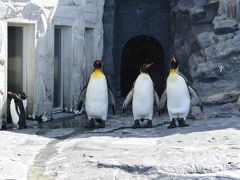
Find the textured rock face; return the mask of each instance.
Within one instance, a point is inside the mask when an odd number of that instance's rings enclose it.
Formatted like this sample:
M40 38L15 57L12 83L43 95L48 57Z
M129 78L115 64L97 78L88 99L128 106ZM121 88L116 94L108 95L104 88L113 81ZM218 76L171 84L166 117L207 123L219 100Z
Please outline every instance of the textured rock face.
M114 93L117 95L121 95L121 76L122 56L123 50L125 46L131 39L140 35L146 35L152 37L159 42L163 49L165 53L165 59L167 59L169 54L170 44L170 28L169 23L170 19L169 14L170 9L168 0L109 0L105 2L105 9L103 23L104 21L104 58L103 58L105 66L105 71L113 88Z
M5 0L0 2L0 89L6 97L7 91L7 67L8 69L7 56L7 30L8 24L16 25L23 27L24 34L27 34L26 39L27 42L22 44L27 51L27 56L23 58L27 65L26 81L24 90L28 96L28 116L33 118L42 115L47 119L51 119L53 115L54 81L54 34L55 28L61 28L62 38L64 42L62 45L62 76L63 82L62 86L63 92L62 98L63 110L67 112L73 112L76 107L78 97L87 80L88 72L92 70L92 62L96 59L101 59L103 52L103 24L102 20L103 12L104 0L40 0L13 0L7 1ZM7 108L0 104L0 110L5 112ZM89 53L86 49L92 49ZM2 117L0 112L0 118Z
M214 0L216 1L200 0L196 1L192 0L179 0L173 8L171 14L173 31L172 35L174 38L173 44L174 50L181 63L181 69L193 82L193 84L201 96L206 108L205 108L207 116L220 116L227 117L236 115L240 116L239 105L237 105L240 93L240 33L239 29L240 5L240 0Z
M225 34L234 32L238 30L238 24L235 20L222 16L218 16L217 18L216 16L213 22L215 35L216 34Z

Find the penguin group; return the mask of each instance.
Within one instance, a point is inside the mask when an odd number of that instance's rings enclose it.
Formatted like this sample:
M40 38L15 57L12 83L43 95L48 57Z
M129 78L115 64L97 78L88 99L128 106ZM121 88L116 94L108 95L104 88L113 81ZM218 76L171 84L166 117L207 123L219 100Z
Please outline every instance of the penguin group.
M203 109L201 100L198 94L179 70L179 63L173 55L170 61L170 71L166 83L166 88L160 100L154 86L154 84L148 72L153 64L143 64L140 69L140 73L133 84L132 88L124 100L122 107L122 112L124 113L129 103L132 102L133 119L134 119L132 128L149 128L153 127L152 117L153 118L154 103L156 104L158 113L161 114L167 101L167 109L171 122L168 128L176 128L178 123L178 127L185 127L189 125L185 122L189 113L191 102L191 96L193 96L197 99L202 111ZM100 128L104 128L108 113L108 105L110 101L114 115L115 113L115 102L113 94L108 84L107 79L102 70L103 62L97 59L94 63L94 69L90 76L87 84L80 94L78 101L78 110L82 111L85 106L88 119L88 124L84 127L88 129Z
M173 55L170 61L170 71L166 83L166 88L161 97L160 100L154 86L154 84L149 74L149 68L153 67L153 63L142 65L138 76L133 84L132 88L124 100L122 107L122 112L124 113L128 105L132 102L133 123L132 128L150 128L154 126L152 121L153 117L154 103L157 107L157 110L160 115L163 110L167 101L167 109L171 121L168 128L174 128L178 127L187 127L186 120L190 110L191 102L191 96L194 96L198 101L201 109L203 112L203 106L200 98L198 94L179 70L179 64L176 58ZM112 107L113 114L115 114L115 101L114 96L109 86L107 78L102 69L104 63L100 60L95 60L93 66L93 70L86 85L81 92L78 101L77 108L81 113L85 107L85 109L88 119L88 123L84 128L90 129L101 128L105 128L108 112L109 102ZM8 97L10 97L10 113L14 126L18 129L27 128L26 121L26 113L27 97L25 93L18 93L8 92Z

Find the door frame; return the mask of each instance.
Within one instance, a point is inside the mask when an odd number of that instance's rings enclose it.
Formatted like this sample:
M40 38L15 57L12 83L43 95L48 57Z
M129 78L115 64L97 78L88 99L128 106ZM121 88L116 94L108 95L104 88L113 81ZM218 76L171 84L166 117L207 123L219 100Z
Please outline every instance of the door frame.
M28 105L26 110L27 112L27 116L32 116L32 114L34 110L35 94L36 83L36 78L35 63L36 65L35 58L36 37L36 31L37 23L36 21L26 20L11 19L6 21L6 50L5 48L6 54L7 66L6 73L7 73L6 78L7 78L8 75L7 71L8 67L8 27L22 27L23 29L23 55L22 68L23 83L22 88L23 86L23 91L27 94L28 98ZM7 79L6 80L6 89L8 92L8 84ZM27 67L32 67L30 68Z
M59 107L53 107L53 113L58 113L63 112L63 99L64 99L63 95L64 81L63 82L64 74L63 68L64 64L63 62L64 58L64 51L63 47L64 43L64 32L63 27L55 25L54 28L54 46L55 44L55 29L56 29L60 30L61 36L61 43L60 50L61 50L60 54L61 52L60 65L61 66L60 73L61 71L60 76L61 79L60 80L61 85L60 86L61 90L60 88L60 105ZM54 53L54 57L55 59L55 55ZM54 70L55 72L55 68L54 66ZM52 98L54 98L53 101L54 101L55 97ZM53 102L53 106L54 106L54 102ZM54 48L55 50L55 47ZM53 91L54 93L54 90Z
M23 31L22 37L23 41L22 46L22 71L21 69L22 73L22 91L26 92L27 88L27 29L26 25L19 23L8 23L7 25L7 29L9 27L21 27ZM8 56L7 54L7 58L8 60ZM8 35L8 30L7 33ZM7 43L8 44L8 40ZM8 47L8 45L6 46Z

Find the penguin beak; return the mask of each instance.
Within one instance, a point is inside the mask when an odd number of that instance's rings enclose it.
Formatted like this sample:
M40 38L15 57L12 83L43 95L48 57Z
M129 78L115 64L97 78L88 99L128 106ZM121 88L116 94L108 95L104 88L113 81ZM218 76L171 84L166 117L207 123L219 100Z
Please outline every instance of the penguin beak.
M174 56L172 54L171 62L176 62L176 60Z
M146 64L146 68L152 67L151 66L155 63L151 63L147 65Z

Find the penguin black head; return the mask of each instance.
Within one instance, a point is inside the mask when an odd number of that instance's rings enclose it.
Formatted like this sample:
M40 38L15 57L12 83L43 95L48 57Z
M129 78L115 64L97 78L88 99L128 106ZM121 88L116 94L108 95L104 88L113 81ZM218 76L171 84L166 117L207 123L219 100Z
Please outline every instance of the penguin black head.
M18 93L14 93L10 91L8 92L7 93L10 98L8 99L12 99L13 98L15 100L23 100L27 99L28 96L24 93L26 92Z
M26 92L22 92L21 94L20 92L18 96L21 98L19 99L26 100L28 96L24 93Z
M98 69L102 68L103 63L102 62L101 60L95 60L94 63L94 68Z
M7 93L9 97L8 99L11 99L9 100L14 99L15 103L20 101L22 99L17 95L19 94L14 93L10 91L8 92Z
M8 98L9 100L10 98L10 100L16 96L16 94L10 91L7 92Z
M141 68L140 67L140 72L143 73L148 73L148 71L149 67L153 65L153 63L149 63L151 64L143 64Z
M179 65L177 59L173 56L175 55L172 55L170 65L172 70L173 69L178 69Z

